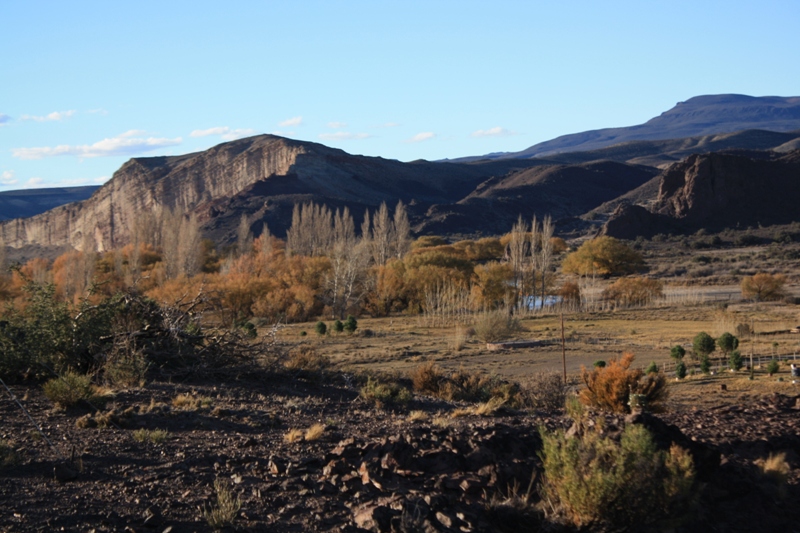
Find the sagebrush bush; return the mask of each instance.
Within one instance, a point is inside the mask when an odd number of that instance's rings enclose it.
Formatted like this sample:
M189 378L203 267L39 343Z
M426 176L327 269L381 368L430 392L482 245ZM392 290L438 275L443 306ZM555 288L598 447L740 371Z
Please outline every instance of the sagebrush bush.
M0 440L0 468L8 466L13 466L19 462L19 455L16 451L11 443L5 440Z
M397 405L405 405L411 400L412 396L411 392L406 388L394 382L384 383L386 382L380 382L369 377L367 383L360 389L360 396L364 399L372 403L379 408L389 407Z
M569 388L568 384L565 383L562 374L555 372L543 372L532 375L522 388L520 393L522 404L525 408L551 412L559 410L564 406Z
M92 384L90 376L79 374L75 372L65 372L64 374L47 382L43 386L44 395L55 404L58 408L67 408L75 406L82 401L86 401L98 407L105 403L105 396Z
M439 394L442 382L446 379L446 375L441 368L431 361L426 363L421 364L412 370L410 375L413 384L414 390L435 396Z
M288 357L284 363L284 367L288 370L295 372L302 377L307 378L317 376L317 377L331 366L331 361L329 357L318 353L314 347L310 346L300 346L293 349L289 352Z
M666 382L663 376L659 374L649 374L645 375L641 369L630 369L635 355L626 352L619 360L612 358L606 367L595 367L591 372L582 366L581 378L586 387L580 393L580 399L585 405L612 412L621 413L630 412L629 399L631 394L642 395L647 410L655 412L661 411L668 395Z
M479 314L473 327L477 338L482 342L491 343L506 340L516 333L521 329L519 322L516 318L509 314L507 310L500 309L492 311L486 311Z
M674 445L667 451L658 450L651 434L642 425L627 425L618 442L602 434L599 429L587 430L577 436L567 437L563 431L551 433L542 428L540 432L544 443L541 453L544 471L541 495L569 521L578 528L611 526L615 528L640 527L668 516L673 519L687 511L686 503L693 492L695 474L691 456L686 450Z

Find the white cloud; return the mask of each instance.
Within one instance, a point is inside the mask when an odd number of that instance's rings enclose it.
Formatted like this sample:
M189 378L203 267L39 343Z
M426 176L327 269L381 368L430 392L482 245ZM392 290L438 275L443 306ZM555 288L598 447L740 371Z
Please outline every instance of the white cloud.
M484 130L477 130L470 135L473 137L503 137L508 136L515 135L515 132L509 130L498 126Z
M30 120L38 122L60 121L72 117L76 112L73 110L67 110L69 111L57 112L53 112L43 116L23 115L19 118L22 120Z
M14 170L10 171L4 171L0 176L0 185L13 185L17 183L17 181L14 177Z
M190 137L202 137L214 135L219 135L225 140L233 140L253 135L257 132L252 129L248 128L232 129L226 126L222 127L215 127L202 130L195 130L190 133Z
M286 127L297 126L301 125L303 121L302 116L297 116L283 121L279 123L280 128L281 127Z
M407 142L412 143L421 142L432 139L436 136L434 132L422 132L415 135L406 141Z
M336 132L334 133L324 133L319 135L320 139L331 141L344 140L358 140L365 139L371 137L371 135L364 133Z
M90 145L60 145L53 147L18 148L12 149L13 156L20 159L32 160L65 155L70 155L85 158L108 156L131 156L165 147L178 145L182 143L182 137L172 139L151 137L143 138L144 132L140 130L131 130L112 138L107 138Z
M98 109L94 109L87 111L90 115L91 114L108 115L108 111L104 109L100 108L96 108Z
M10 122L11 118L10 116L2 113L0 113L0 126Z
M333 121L334 122L329 122L327 125L328 127L334 129L339 129L344 128L348 125L347 124L343 122Z
M26 187L39 188L45 186L43 178L39 177L32 177L23 185Z

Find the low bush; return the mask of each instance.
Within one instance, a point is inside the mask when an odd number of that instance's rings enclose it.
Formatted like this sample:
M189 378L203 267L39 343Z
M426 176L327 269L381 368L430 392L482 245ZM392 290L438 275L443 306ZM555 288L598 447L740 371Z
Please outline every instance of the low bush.
M630 368L634 358L633 354L626 353L618 360L612 358L606 367L595 368L590 372L583 366L581 378L586 387L580 393L580 400L586 405L607 411L621 413L630 412L629 401L631 394L641 395L646 409L655 412L662 410L668 394L664 377L659 374L651 374L643 375L643 370Z
M300 346L291 350L288 355L288 359L284 363L284 367L288 370L297 373L298 377L302 377L307 379L318 378L331 366L330 358L317 352L315 348L310 346Z
M492 311L486 311L479 314L473 327L477 338L483 342L489 343L507 340L521 329L519 322L516 318L509 314L507 310L499 309Z
M729 365L732 370L736 371L740 370L743 366L743 359L740 352L738 350L734 350L729 357Z
M682 379L686 377L687 373L687 368L684 362L683 361L679 361L676 365L676 369L675 370L676 376L678 379Z
M19 455L16 451L11 443L5 440L0 440L0 468L16 465L19 461Z
M348 315L348 316L343 325L343 329L348 333L353 334L356 330L358 325L357 320L353 315Z
M554 412L559 410L564 407L569 387L569 385L565 383L562 374L555 372L542 372L533 374L521 389L520 395L522 406L526 408L536 410L548 412Z
M321 321L318 321L315 326L315 331L318 335L323 336L325 335L327 331L327 327L325 323Z
M602 299L616 303L618 305L625 306L646 305L655 299L663 296L663 283L658 280L640 277L632 278L621 278L605 289L601 295Z
M210 527L214 529L221 529L231 525L237 517L241 507L241 502L239 498L234 496L229 487L228 483L218 477L214 483L214 487L217 501L216 505L204 510L203 515Z
M642 425L627 425L618 442L602 434L600 429L586 430L580 435L569 437L562 431L550 433L544 429L540 430L543 442L541 457L544 469L542 488L543 497L569 522L579 528L596 528L600 530L606 527L623 530L629 527L639 528L667 517L674 519L687 511L687 504L693 492L695 474L691 457L688 452L674 445L667 451L658 450L651 434Z
M106 394L91 383L91 377L73 372L66 372L62 375L43 384L43 389L45 396L55 404L58 408L68 408L76 406L83 401L87 402L96 407L99 407L105 404Z
M520 407L523 402L518 384L502 381L496 377L480 372L471 372L461 369L447 373L431 361L418 366L411 372L410 376L415 390L429 395L451 401L463 401L476 403L488 401L493 398L499 398L510 407Z
M766 368L767 372L770 376L774 374L779 372L780 366L780 365L778 361L773 359L768 364Z
M369 377L366 384L360 389L360 396L377 407L382 408L405 405L411 400L412 396L411 392L406 388L394 382L380 382Z
M169 437L169 432L166 430L156 429L154 430L140 429L133 432L133 437L137 442L144 443L149 442L155 444L159 444L165 442Z

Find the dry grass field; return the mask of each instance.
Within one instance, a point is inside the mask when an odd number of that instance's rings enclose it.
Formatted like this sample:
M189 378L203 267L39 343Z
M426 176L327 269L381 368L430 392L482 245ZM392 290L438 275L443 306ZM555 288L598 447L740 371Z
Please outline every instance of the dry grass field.
M683 403L733 401L739 396L775 392L798 394L800 386L792 383L788 363L781 366L779 374L769 378L762 364L775 354L800 358L800 335L788 333L790 329L800 323L800 307L782 303L753 303L736 300L720 302L718 294L732 294L737 287L696 288L690 301L674 298L668 289L663 300L647 307L589 313L564 313L565 352L567 372L571 379L578 379L582 366L591 367L596 361L619 357L622 353L631 352L636 356L636 364L644 367L654 362L671 370L670 347L679 344L686 348L690 376L672 386L674 400ZM561 314L540 313L521 318L521 328L510 340L539 340L539 346L493 351L473 335L463 335L471 324L431 327L422 316L400 316L359 319L356 334L330 332L321 336L315 333L314 323L292 324L281 330L280 339L289 349L299 346L311 346L320 354L328 357L337 369L347 372L381 372L403 376L421 364L432 361L446 369L484 372L523 384L538 372L562 372ZM698 332L705 331L715 338L725 332L735 333L739 324L748 324L756 333L741 338L739 349L748 364L750 355L754 353L754 379L744 370L735 375L718 370L714 376L704 376L691 358L692 339ZM728 393L718 394L722 381L727 384Z

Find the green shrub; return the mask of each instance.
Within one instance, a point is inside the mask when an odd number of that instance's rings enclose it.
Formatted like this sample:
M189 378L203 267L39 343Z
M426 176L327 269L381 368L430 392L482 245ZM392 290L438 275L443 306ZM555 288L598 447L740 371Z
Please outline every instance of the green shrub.
M651 362L649 366L646 368L645 373L648 374L657 374L658 372L658 366L655 362Z
M357 322L356 318L352 315L348 315L348 316L343 325L343 330L351 334L355 332L357 328Z
M337 319L334 323L333 327L335 332L340 333L344 332L344 325L341 320Z
M61 376L44 383L43 389L45 396L55 404L58 408L67 408L72 407L83 401L89 402L93 405L97 406L104 403L104 398L100 395L96 393L96 388L92 385L90 376L80 374L73 372L66 372Z
M729 359L729 365L732 370L736 371L740 370L743 366L743 359L738 349L731 352Z
M5 440L0 440L0 468L8 466L12 466L18 464L20 459L18 454L11 443Z
M369 377L367 383L360 389L360 396L364 399L374 404L376 407L381 408L397 405L405 405L411 400L412 396L411 392L406 388L394 382L388 383L382 383Z
M702 354L700 357L700 370L705 374L709 374L711 369L711 362L709 356L706 354Z
M315 326L315 331L318 335L322 336L326 334L327 330L327 328L326 324L322 321L318 321Z
M711 354L716 349L716 342L711 336L704 332L700 332L693 338L693 349L696 355L702 359L702 356Z
M738 338L731 334L725 331L717 340L717 344L724 354L728 354L734 350L738 349L739 342Z
M687 369L685 364L681 361L680 361L676 364L676 368L675 370L676 376L678 379L682 379L686 377L687 373Z
M604 368L606 365L606 361L602 360L598 360L593 363L593 367L598 368Z
M768 374L771 375L776 373L779 372L780 366L778 361L774 359L768 363L768 364L766 369Z
M305 330L301 330L303 331L300 331L300 336L302 337L307 336L307 332Z
M681 345L676 345L671 348L670 355L673 359L680 361L682 360L686 353L686 351Z
M565 519L580 528L593 527L600 528L612 526L617 529L653 523L665 517L677 518L688 509L685 503L692 494L695 476L691 456L683 449L675 445L668 451L658 450L651 434L642 425L627 425L618 443L608 437L604 437L599 429L585 430L582 435L567 437L563 431L552 433L540 428L543 444L541 456L544 469L544 478L542 486L543 497L564 515Z

